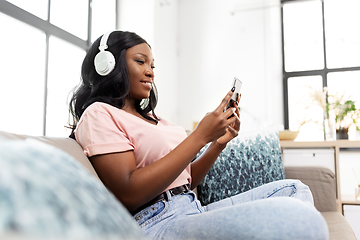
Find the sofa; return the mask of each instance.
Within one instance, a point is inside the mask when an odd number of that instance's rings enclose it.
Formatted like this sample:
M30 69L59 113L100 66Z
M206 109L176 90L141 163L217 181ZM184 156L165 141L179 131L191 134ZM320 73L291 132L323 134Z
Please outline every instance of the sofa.
M341 213L337 212L336 205L336 190L335 185L336 183L334 174L328 169L321 167L285 167L285 177L289 179L298 179L309 186L313 194L315 207L322 213L328 225L330 237L331 240L339 239L344 240L356 239L353 231L348 223ZM101 184L94 169L88 159L83 153L82 149L75 140L68 138L45 137L41 136L38 137L34 136L19 135L11 133L0 131L0 142L22 142L32 140L42 143L39 145L34 144L40 148L48 145L61 150L68 154L78 161L85 170L97 181ZM8 233L7 229L12 227L1 222L4 221L4 216L1 216L3 211L1 208L5 206L2 201L1 186L5 185L0 185L0 224L0 238L5 240L4 236L12 235ZM15 237L10 237L7 239L41 239L34 235L23 233L16 233L17 228L12 228L15 233ZM132 221L136 224L131 218L130 214L126 213L126 211L120 209L124 215L128 214L126 221ZM118 238L100 237L97 239L120 239ZM63 236L55 239L71 239ZM135 234L133 239L142 239ZM76 236L72 239L82 239ZM122 239L130 239L129 237L119 238ZM0 152L8 150L3 148ZM133 223L129 228L133 228L134 224ZM82 237L86 240L91 238ZM117 201L111 198L110 201ZM47 237L43 239L52 239Z

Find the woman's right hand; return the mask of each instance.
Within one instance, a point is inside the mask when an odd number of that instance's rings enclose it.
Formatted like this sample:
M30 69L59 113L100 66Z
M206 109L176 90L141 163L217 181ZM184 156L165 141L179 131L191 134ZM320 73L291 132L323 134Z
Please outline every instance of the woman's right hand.
M236 121L236 117L231 117L235 112L236 108L228 108L225 112L224 110L230 100L233 93L232 91L229 91L220 104L213 112L207 113L205 117L200 121L197 127L194 131L194 133L197 133L199 137L203 140L205 144L214 141L219 138L225 134L228 127L230 125Z

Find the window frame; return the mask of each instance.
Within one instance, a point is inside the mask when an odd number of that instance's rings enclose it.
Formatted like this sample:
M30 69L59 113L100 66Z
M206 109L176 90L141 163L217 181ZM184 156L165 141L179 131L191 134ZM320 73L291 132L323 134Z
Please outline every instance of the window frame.
M327 87L327 77L329 73L335 72L360 71L360 66L340 68L328 68L326 58L326 40L324 6L324 0L320 0L322 7L322 21L323 33L322 31L323 39L323 58L324 68L319 70L315 70L297 71L289 72L285 71L285 54L284 47L285 49L284 34L284 20L283 5L287 4L306 1L312 1L310 0L281 0L281 22L282 56L283 83L284 108L284 128L289 130L289 107L288 84L288 79L292 77L309 76L322 76L323 83L323 87Z
M48 91L49 75L48 71L49 61L49 42L50 36L54 36L84 50L86 52L92 43L91 39L92 33L92 0L88 0L88 5L87 34L86 38L88 39L84 40L68 32L63 29L56 26L50 23L51 17L51 0L48 0L47 19L45 20L9 2L4 0L0 0L0 12L6 15L31 26L45 33L46 38L45 55L44 89L43 114L43 124L42 135L46 137L47 121L47 111ZM118 0L115 0L115 28L119 27L118 26Z

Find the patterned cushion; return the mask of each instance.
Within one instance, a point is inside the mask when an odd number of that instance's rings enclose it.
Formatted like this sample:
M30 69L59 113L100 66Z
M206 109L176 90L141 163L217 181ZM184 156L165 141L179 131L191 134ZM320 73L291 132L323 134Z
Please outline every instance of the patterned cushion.
M142 232L130 214L112 194L107 191L103 184L71 156L59 149L32 139L23 141L13 140L0 140L0 239L4 236L15 235L17 240L23 237L34 239L144 239Z
M216 161L207 175L199 185L197 189L198 191L198 197L202 204L206 205L246 191L269 182L284 179L285 177L277 126L266 129L240 135L236 138L229 142ZM200 151L199 155L207 149L208 145Z

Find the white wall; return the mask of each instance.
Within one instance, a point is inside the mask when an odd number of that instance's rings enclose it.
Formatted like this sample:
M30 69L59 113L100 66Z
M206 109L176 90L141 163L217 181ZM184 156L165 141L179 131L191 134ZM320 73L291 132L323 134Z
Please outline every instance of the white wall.
M129 31L135 32L142 37L151 45L155 61L155 81L159 94L159 101L155 113L161 117L178 124L182 124L177 121L178 116L178 88L177 84L178 74L178 58L177 54L178 48L178 31L177 27L178 23L178 0L119 0L119 29Z
M138 33L150 42L153 48L156 65L156 81L159 92L159 104L156 112L161 116L188 129L192 129L194 121L199 121L208 112L216 108L229 89L234 76L239 77L243 82L241 109L242 131L249 131L273 124L283 124L282 74L281 61L281 40L280 11L279 0L236 0L230 1L212 0L121 0L120 9L120 28L127 28Z
M118 20L118 25L120 30L127 31L135 32L145 39L151 46L154 41L154 33L155 9L154 0L118 0L118 15L119 13Z
M159 101L155 112L160 116L174 123L180 124L182 123L176 121L178 118L178 103L179 105L178 96L182 94L178 92L178 39L178 7L177 0L155 0L155 19L154 44L153 49L155 61L155 73L156 75L155 80L159 95Z
M263 5L270 6L271 1L258 1L250 0L246 1L198 0L181 0L179 6L179 47L180 51L179 62L179 76L181 80L180 92L190 91L189 95L179 107L180 123L187 128L191 127L192 121L198 121L207 112L215 108L226 93L230 88L232 78L236 76L243 81L241 108L242 130L246 131L273 124L283 123L281 49L280 6L267 8L263 8Z

